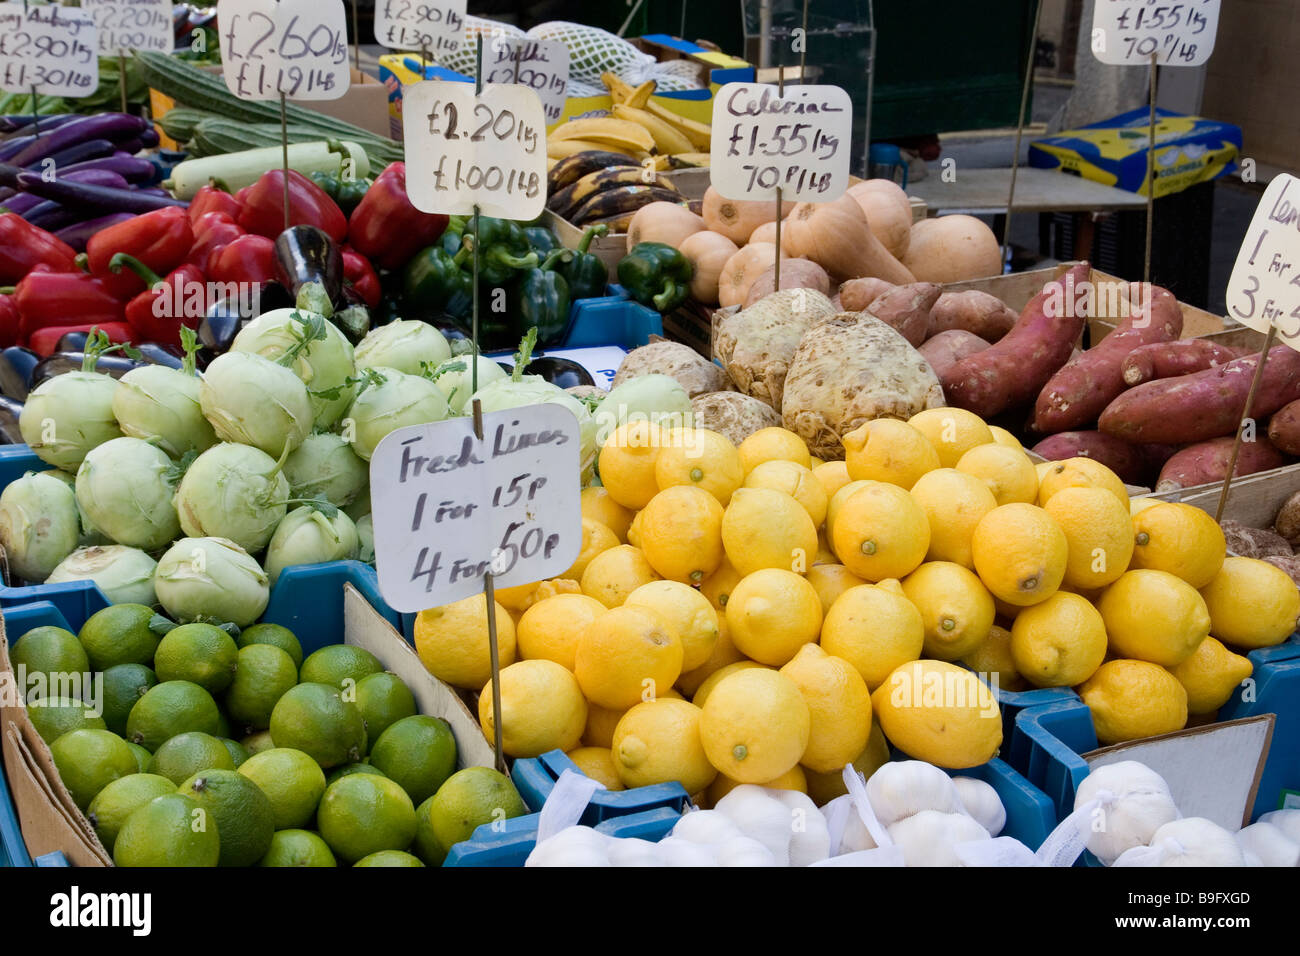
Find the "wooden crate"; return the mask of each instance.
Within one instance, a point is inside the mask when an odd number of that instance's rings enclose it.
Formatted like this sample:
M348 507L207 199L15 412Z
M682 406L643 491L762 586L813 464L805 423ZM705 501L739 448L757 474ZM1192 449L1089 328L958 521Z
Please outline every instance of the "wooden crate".
M1222 518L1238 521L1247 526L1257 528L1272 528L1277 513L1287 499L1300 490L1300 464L1293 464L1233 480ZM1222 487L1221 481L1154 495L1152 497L1164 501L1178 501L1195 506L1213 515L1217 509Z

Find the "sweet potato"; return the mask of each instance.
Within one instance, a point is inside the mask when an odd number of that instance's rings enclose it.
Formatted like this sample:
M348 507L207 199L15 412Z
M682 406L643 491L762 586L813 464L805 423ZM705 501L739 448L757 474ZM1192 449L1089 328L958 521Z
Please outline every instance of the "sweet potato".
M929 337L930 319L930 310L942 291L939 285L932 283L913 283L894 287L871 302L866 311L896 330L914 347L918 347Z
M1143 345L1134 349L1121 363L1121 372L1124 383L1131 387L1156 379L1171 378L1202 371L1228 362L1241 356L1240 350L1203 339L1181 339L1173 341Z
M1105 409L1099 420L1099 430L1135 443L1191 443L1234 434L1243 412L1259 356L1251 355L1193 374L1147 382L1122 393ZM1300 354L1285 346L1277 346L1270 351L1259 390L1250 413L1255 418L1264 418L1300 397Z
M1292 546L1300 546L1300 491L1289 496L1277 513L1274 523L1274 530L1288 541Z
M1288 404L1273 414L1268 427L1268 437L1277 448L1290 455L1300 455L1300 400Z
M1228 549L1239 556L1263 559L1269 556L1293 556L1294 550L1290 543L1274 530L1253 528L1231 519L1223 519L1221 523Z
M879 278L870 277L853 279L845 282L840 286L838 295L844 311L856 312L865 311L870 304L886 292L896 287L894 283Z
M936 335L949 330L963 330L977 335L991 343L997 342L1013 327L1018 318L1017 313L996 297L980 290L968 290L961 292L946 292L940 296L931 310L931 334Z
M1009 409L1030 403L1054 373L1066 362L1083 327L1085 317L1072 308L1057 308L1065 294L1072 297L1074 287L1090 278L1091 266L1085 262L1074 266L1062 279L1049 282L1026 306L1013 328L993 346L956 363L943 381L945 396L951 405L967 409L987 419Z
M804 288L815 289L824 295L829 294L830 281L825 271L817 264L806 259L782 258L780 265L780 289L791 289ZM750 287L744 307L748 308L765 296L775 291L775 265L762 273Z
M942 380L951 368L960 360L990 347L990 343L973 333L960 329L950 329L927 339L917 350L930 364L936 375Z
M1233 437L1220 437L1190 445L1174 454L1160 471L1155 491L1161 493L1208 483L1222 482L1226 476L1234 441ZM1287 463L1287 458L1262 436L1257 436L1255 442L1242 441L1233 475L1240 477L1279 467Z
M1099 343L1065 365L1051 377L1037 398L1031 428L1041 433L1052 433L1079 428L1094 422L1110 402L1126 388L1121 369L1124 360L1134 348L1154 343L1176 341L1182 333L1183 318L1176 298L1165 289L1153 286L1148 300Z
M1283 571L1300 587L1300 557L1281 555L1270 555L1263 558L1266 562L1274 565Z
M1137 446L1097 431L1061 431L1040 441L1031 450L1045 459L1055 461L1076 457L1090 458L1110 468L1126 483L1134 485L1145 485L1150 471L1149 460L1142 446Z

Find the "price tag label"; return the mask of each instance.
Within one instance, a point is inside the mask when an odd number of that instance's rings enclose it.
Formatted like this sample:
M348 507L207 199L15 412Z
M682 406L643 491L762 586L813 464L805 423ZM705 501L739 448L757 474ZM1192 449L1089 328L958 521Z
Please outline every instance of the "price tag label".
M547 126L553 125L560 120L567 97L570 51L564 43L496 35L485 49L483 68L484 83L518 84L534 91L541 101Z
M482 591L484 574L491 569L498 588L525 584L560 575L574 563L581 549L579 426L572 412L556 404L541 404L482 415L484 440L477 440L470 417L399 429L385 437L375 450L370 467L377 570L382 597L397 611L414 612L460 600Z
M428 81L413 84L403 92L403 122L409 199L423 212L468 215L477 203L483 215L530 221L542 213L546 196L546 129L541 103L536 93L520 85L488 84L476 98L473 84L460 82Z
M463 42L467 0L377 0L374 16L375 40L382 45L395 49L428 51L435 59L438 55L455 52Z
M726 199L773 199L775 189L782 188L785 201L829 202L837 198L847 189L852 129L852 105L848 93L840 87L820 85L788 87L782 97L774 85L733 82L722 87L715 96L712 118L711 183Z
M219 0L217 9L224 80L229 90L239 98L253 100L277 99L281 93L290 98L304 100L330 100L344 96L351 82L345 11L342 0Z
M31 93L34 87L38 94L73 98L90 96L99 86L98 44L94 19L88 10L59 6L24 6L20 3L0 4L0 87L8 92Z
M1277 327L1279 340L1294 349L1300 350L1300 178L1280 173L1269 184L1250 223L1227 287L1226 301L1229 315L1256 331L1264 332L1272 325Z
M1092 52L1101 62L1111 65L1148 64L1153 53L1159 66L1199 66L1206 62L1213 51L1219 16L1220 0L1186 0L1174 3L1162 3L1157 0L1096 0L1091 37Z
M98 50L101 55L112 56L124 55L138 51L150 51L169 54L174 50L173 7L171 0L82 0L82 6L93 14L98 32Z

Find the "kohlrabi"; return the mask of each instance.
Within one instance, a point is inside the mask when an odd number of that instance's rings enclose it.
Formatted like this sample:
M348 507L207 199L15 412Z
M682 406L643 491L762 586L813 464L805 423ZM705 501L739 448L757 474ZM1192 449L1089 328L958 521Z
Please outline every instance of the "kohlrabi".
M459 415L466 413L470 397L473 391L472 364L478 364L478 387L481 388L494 381L507 378L507 374L496 361L481 355L476 357L465 354L450 358L427 373L445 397L453 414Z
M358 457L347 440L338 434L318 433L309 436L286 460L284 470L293 498L305 499L322 497L337 507L346 507L366 491L368 484L368 470L365 462Z
M355 523L357 533L359 541L358 559L369 564L374 564L375 558L373 524L373 516L368 513Z
M180 471L160 448L138 438L122 437L107 442L90 451L78 471L76 481L76 499L93 525L116 543L155 552L180 535L180 526L173 500Z
M270 584L274 586L282 570L290 565L311 564L341 560L356 560L360 544L357 529L349 517L337 508L306 505L289 512L277 527L268 546L264 561Z
M450 412L447 402L438 387L427 378L406 374L391 368L366 369L366 376L344 422L344 435L350 438L354 450L361 459L369 461L380 440L393 431L406 426L446 420Z
M421 374L425 364L433 368L451 357L451 350L445 337L434 327L422 321L399 319L371 330L357 346L355 352L355 361L358 369L384 367L415 375Z
M106 536L92 522L81 503L77 501L77 507L80 519L81 532L78 541L78 548L82 548L108 544L110 543ZM49 469L41 473L55 478L67 484L75 492L76 475L59 469Z
M104 332L95 330L85 344L82 370L64 373L47 379L30 393L19 418L20 431L24 440L35 454L53 467L75 473L87 453L99 444L122 435L113 412L113 398L119 383L111 377L94 371L98 359L102 354L120 349L139 355L127 346L112 346Z
M593 415L597 425L596 440L598 448L621 424L641 420L653 421L666 428L688 426L693 422L692 404L685 390L675 379L663 374L648 374L631 379L613 388L600 402Z
M81 526L74 492L66 482L44 473L28 473L8 484L0 495L0 542L7 556L10 569L19 578L36 583L43 582L58 564L77 547Z
M182 325L180 333L185 352L183 367L179 370L160 365L147 365L129 371L120 379L112 401L112 409L123 433L131 437L153 441L172 458L180 458L190 451L201 452L217 442L212 426L203 415L199 400L200 381L195 372L194 352L198 349L197 338L191 329Z
M91 579L112 604L130 603L148 606L155 604L154 575L157 563L144 551L131 547L112 545L79 548L67 556L47 578L46 583L58 583Z
M232 541L217 537L194 537L180 539L162 556L153 577L157 600L171 617L184 623L201 618L207 621L232 623L241 628L249 626L260 618L269 600L269 581L263 569L247 552Z
M255 447L223 442L204 452L189 466L176 491L175 506L183 532L194 537L215 537L229 539L248 552L256 554L264 548L287 510L291 490L280 463Z
M288 367L304 384L308 390L312 407L314 427L320 429L332 427L347 409L353 397L351 388L344 385L355 372L353 346L339 329L322 315L297 309L280 309L265 313L252 321L237 334L230 350L255 354ZM321 392L330 392L332 397L325 397Z

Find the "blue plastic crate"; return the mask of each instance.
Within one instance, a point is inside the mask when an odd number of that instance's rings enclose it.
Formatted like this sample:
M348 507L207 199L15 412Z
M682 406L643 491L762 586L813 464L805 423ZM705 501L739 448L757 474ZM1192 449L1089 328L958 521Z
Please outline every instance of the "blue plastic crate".
M536 845L539 814L535 813L506 821L502 828L494 832L492 824L485 824L476 829L470 839L452 847L443 865L447 867L521 867ZM681 817L681 812L665 805L625 816L610 819L596 825L596 830L617 838L638 838L657 842L668 834Z
M652 335L663 336L662 317L658 312L630 299L621 286L613 285L609 297L579 299L572 308L569 328L564 341L564 349L608 345L618 345L628 349L648 344Z
M600 790L594 794L580 822L593 827L605 821L659 807L669 807L680 815L689 797L682 785L674 782L641 787L622 791ZM554 750L535 758L515 760L510 775L525 802L533 811L540 811L560 775L567 769L581 773L578 767L560 750Z
M1037 850L1059 821L1055 806L1046 794L1027 780L1002 759L996 758L981 766L949 772L951 776L971 777L989 784L997 793L1006 811L1006 822L1000 835L1013 837L1033 850Z
M1271 744L1251 814L1252 822L1264 813L1281 808L1285 790L1300 793L1300 656L1257 662L1253 676L1255 683L1255 700L1248 702L1239 693L1220 710L1219 719L1228 720L1273 713L1276 717ZM1268 652L1252 652L1251 657Z

